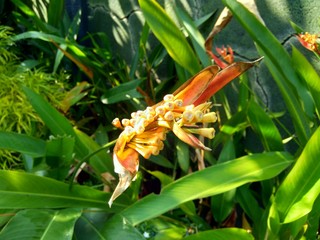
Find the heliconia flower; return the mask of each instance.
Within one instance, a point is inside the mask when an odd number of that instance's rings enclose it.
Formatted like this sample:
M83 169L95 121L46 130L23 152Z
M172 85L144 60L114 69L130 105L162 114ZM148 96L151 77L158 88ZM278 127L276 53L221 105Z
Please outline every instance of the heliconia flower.
M197 74L182 85L172 94L165 95L162 101L157 104L142 111L133 112L130 119L122 119L121 121L117 118L113 121L113 125L123 130L116 142L113 153L114 171L119 174L119 182L108 203L110 207L115 199L124 192L135 178L139 167L139 155L147 159L152 155L157 155L164 147L163 141L165 140L167 132L172 131L177 137L191 146L197 148L204 150L211 150L202 143L194 134L196 134L210 139L214 137L215 133L214 128L206 127L201 127L201 123L211 123L216 122L217 118L216 114L210 111L211 103L207 101L211 96L229 82L254 65L259 60L252 62L240 62L234 63L222 70L217 66L209 66Z
M316 34L309 34L307 31L306 33L302 33L297 35L297 37L299 41L303 46L309 50L314 52L320 55L319 36Z
M234 62L234 57L233 50L229 45L227 48L223 46L222 48L216 48L217 53L224 59L222 60L212 52L211 51L207 51L208 54L214 61L219 67L223 69L230 65L230 64Z

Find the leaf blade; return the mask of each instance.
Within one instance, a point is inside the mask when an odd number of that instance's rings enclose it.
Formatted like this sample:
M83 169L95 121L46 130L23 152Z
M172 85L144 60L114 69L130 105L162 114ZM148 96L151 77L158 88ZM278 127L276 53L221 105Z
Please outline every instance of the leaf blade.
M160 5L155 1L143 0L139 0L139 3L144 16L150 28L158 39L164 46L171 57L179 64L186 69L192 74L194 74L200 71L201 67L195 54L183 35L180 30L166 13Z

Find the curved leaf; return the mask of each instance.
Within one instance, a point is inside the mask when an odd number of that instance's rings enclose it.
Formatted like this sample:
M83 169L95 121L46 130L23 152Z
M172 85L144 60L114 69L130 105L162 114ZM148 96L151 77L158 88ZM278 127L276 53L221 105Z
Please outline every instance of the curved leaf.
M0 234L0 239L43 239L52 240L56 239L63 240L72 240L74 225L76 221L80 216L82 211L79 209L48 210L38 209L26 209L18 212L3 229Z
M0 149L6 149L26 154L33 157L41 157L45 155L46 151L46 142L43 140L23 134L21 134L10 132L4 132L0 131Z
M0 209L43 208L48 208L85 207L99 208L107 210L109 209L107 205L106 200L112 195L88 187L80 186L73 186L71 190L68 184L63 183L50 178L42 177L31 174L21 172L0 170ZM110 209L113 211L117 209L117 205L114 209Z
M292 163L292 158L289 154L281 152L271 152L273 153L257 154L246 156L207 168L184 177L164 187L159 195L151 194L124 210L121 214L122 216L134 225L148 219L152 218L178 206L183 203L194 199L203 198L231 190L248 182L259 181L273 177L277 175Z
M179 64L184 68L188 70L191 74L195 74L201 70L201 66L194 52L188 43L186 39L180 30L166 13L163 9L156 1L144 0L139 0L140 7L149 26L152 31L157 38L163 45L166 49L169 55Z
M282 138L278 130L273 122L266 112L255 102L252 99L249 103L248 112L248 119L253 129L257 134L259 136L262 143L266 151L279 151L283 150Z
M292 62L294 67L298 73L300 77L304 80L307 85L314 100L316 107L318 111L318 115L320 112L320 77L319 75L310 63L306 58L297 48L293 47L292 48Z
M320 127L319 127L309 141L294 166L280 187L276 194L273 207L277 209L280 218L280 222L287 223L292 222L308 214L311 210L314 202L320 193L320 163L319 159L320 153Z

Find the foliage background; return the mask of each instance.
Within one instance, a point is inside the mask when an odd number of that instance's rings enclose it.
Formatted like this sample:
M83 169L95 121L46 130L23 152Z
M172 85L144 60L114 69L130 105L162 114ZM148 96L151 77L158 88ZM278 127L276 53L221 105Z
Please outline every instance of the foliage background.
M264 27L260 25L233 1L223 0L232 7L238 21L234 20L213 42L218 46L231 44L235 51L236 60L252 60L263 54L265 58L259 68L254 68L237 82L230 84L214 98L215 103L224 103L213 107L220 110L222 120L216 128L221 132L209 145L216 150L204 156L208 168L199 172L197 163L189 160L195 158L195 152L172 136L168 136L167 146L161 155L143 162L137 181L117 200L111 209L105 204L115 184L110 148L119 133L110 124L113 118L127 116L130 112L144 108L147 101L158 101L191 75L173 62L153 35L149 36L149 28L143 26L143 15L136 1L47 1L34 1L35 8L30 1L13 0L0 2L2 23L13 27L16 34L14 47L19 57L15 64L22 65L27 62L26 69L42 71L53 76L59 72L71 74L62 103L60 107L49 101L46 93L38 92L24 84L18 86L47 129L40 136L36 134L23 134L0 130L0 148L19 153L20 165L9 165L12 171L0 170L0 224L1 228L0 239L18 238L22 236L26 239L145 239L180 239L184 237L191 239L253 239L315 239L319 225L319 133L319 77L303 55L319 70L319 62L315 55L300 46L293 35L296 31L290 24L291 19L303 29L312 32L319 32L319 3L308 1L257 1L257 5L268 27L280 41L280 45ZM180 1L183 7L194 19L204 37L209 33L223 5L220 1ZM170 1L160 1L170 16L179 24L177 13L173 9ZM296 88L297 72L301 79L306 81L302 88ZM288 144L283 144L277 129L284 137L294 137ZM286 48L291 54L292 45L296 46L303 54L295 49L290 57L282 54ZM255 49L252 39L256 40L260 49L260 55ZM285 91L278 91L279 85L291 86ZM127 102L126 95L134 97ZM152 2L139 0L147 5ZM151 31L162 31L154 27ZM260 31L262 38L255 31Z

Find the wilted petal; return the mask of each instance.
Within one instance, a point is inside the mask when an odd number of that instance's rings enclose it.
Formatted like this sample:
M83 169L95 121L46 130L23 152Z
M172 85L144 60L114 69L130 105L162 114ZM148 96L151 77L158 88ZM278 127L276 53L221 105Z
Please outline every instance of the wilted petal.
M110 208L115 199L119 196L128 188L135 177L139 167L139 162L138 160L139 156L137 152L135 150L128 148L124 152L123 156L122 154L123 159L119 159L119 158L115 152L113 155L114 170L119 176L119 180L118 184L113 193L108 203Z

